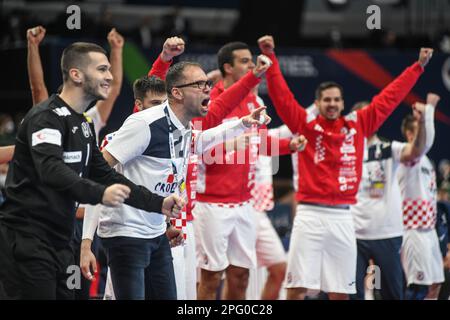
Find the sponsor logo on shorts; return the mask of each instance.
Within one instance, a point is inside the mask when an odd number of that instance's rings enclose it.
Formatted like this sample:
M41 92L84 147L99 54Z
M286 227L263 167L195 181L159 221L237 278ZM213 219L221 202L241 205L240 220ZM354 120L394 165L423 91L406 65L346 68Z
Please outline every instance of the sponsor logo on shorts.
M417 274L416 279L422 281L424 278L424 272L420 271L418 271Z
M288 272L287 277L287 283L292 283L292 273L290 272Z

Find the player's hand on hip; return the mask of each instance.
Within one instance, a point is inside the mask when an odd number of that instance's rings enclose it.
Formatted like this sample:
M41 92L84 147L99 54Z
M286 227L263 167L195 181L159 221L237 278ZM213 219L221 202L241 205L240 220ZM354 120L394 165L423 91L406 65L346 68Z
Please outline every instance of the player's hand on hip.
M125 185L119 184L113 184L105 189L102 200L102 204L106 206L113 207L117 207L121 205L128 198L131 191L129 187Z
M180 196L173 194L164 199L163 201L162 208L162 213L167 216L171 218L178 218L180 213L182 209L185 205L186 204L184 200Z

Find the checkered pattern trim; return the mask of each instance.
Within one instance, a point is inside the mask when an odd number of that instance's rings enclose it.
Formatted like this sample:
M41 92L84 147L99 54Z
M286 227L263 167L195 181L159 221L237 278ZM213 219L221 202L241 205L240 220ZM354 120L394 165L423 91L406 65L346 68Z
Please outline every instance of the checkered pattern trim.
M407 199L403 201L403 219L404 225L406 229L429 229L434 228L436 222L436 218L437 210L435 201L430 201L422 199Z
M251 202L250 201L250 200L247 201L239 203L214 203L214 205L216 205L222 208L236 208L241 207Z
M261 185L257 185L251 190L251 194L253 198L254 202L253 207L254 205L255 210L262 212L269 211L273 209L274 205L273 193L273 189L272 184L259 184Z
M187 216L185 208L184 208L181 213L181 214L180 218L172 219L171 218L171 223L176 229L181 230L182 230L184 239L186 242L187 238Z

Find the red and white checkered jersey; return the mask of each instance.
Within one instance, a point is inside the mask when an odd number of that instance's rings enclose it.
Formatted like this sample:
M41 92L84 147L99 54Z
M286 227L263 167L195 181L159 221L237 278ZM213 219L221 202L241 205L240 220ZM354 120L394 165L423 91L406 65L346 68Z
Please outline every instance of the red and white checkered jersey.
M259 155L256 165L256 174L254 188L250 191L253 198L253 206L257 211L262 212L268 211L272 210L274 206L274 202L272 180L272 160L270 156L265 156Z
M437 199L436 176L434 168L428 157L424 156L417 161L406 164L402 164L399 169L398 176L401 191L403 200L403 220L405 229L429 229L434 228L436 220L437 208Z

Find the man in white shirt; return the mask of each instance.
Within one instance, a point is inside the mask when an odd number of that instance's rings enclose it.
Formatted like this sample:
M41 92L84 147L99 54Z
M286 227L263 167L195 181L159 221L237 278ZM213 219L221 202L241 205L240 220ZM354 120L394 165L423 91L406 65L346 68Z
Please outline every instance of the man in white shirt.
M402 300L404 296L402 267L400 259L400 251L402 243L403 230L401 196L399 185L396 177L400 163L410 162L421 157L431 148L434 132L434 126L433 121L421 123L415 138L407 143L393 142L382 140L375 134L367 139L364 157L362 178L357 197L357 203L351 207L355 225L355 230L357 241L357 260L356 283L357 292L355 299L364 299L365 288L364 281L370 267L374 273L381 272L375 275L376 280L378 275L381 282L379 288L382 299L391 300ZM434 112L434 105L427 106L417 102L413 107L420 117L433 117L430 113ZM356 104L353 110L361 109L366 106L368 102L361 102ZM369 259L373 259L375 266L369 266Z
M402 205L403 211L404 235L401 257L407 283L407 289L405 295L405 299L437 299L440 288L440 283L444 282L443 263L439 243L435 229L437 209L437 196L436 175L433 165L425 154L413 161L400 165L398 176L403 201ZM427 98L429 112L428 110L425 117L414 117L409 115L402 121L402 132L408 142L413 141L418 134L420 126L432 121L434 108L439 100L439 96L430 93Z
M160 105L132 115L126 121L103 151L105 159L132 180L153 190L158 194L184 193L184 183L187 161L191 148L196 152L201 152L224 140L226 131L228 138L243 133L250 124L261 124L258 120L261 112L265 108L260 108L251 115L204 132L192 140L190 122L192 118L206 115L208 108L210 85L205 74L198 64L190 62L181 62L171 67L166 78L168 101ZM118 210L108 210L101 213L98 232L106 249L115 293L117 299L176 299L176 289L169 243L165 235L166 221L151 213L144 216L137 210L124 206Z

